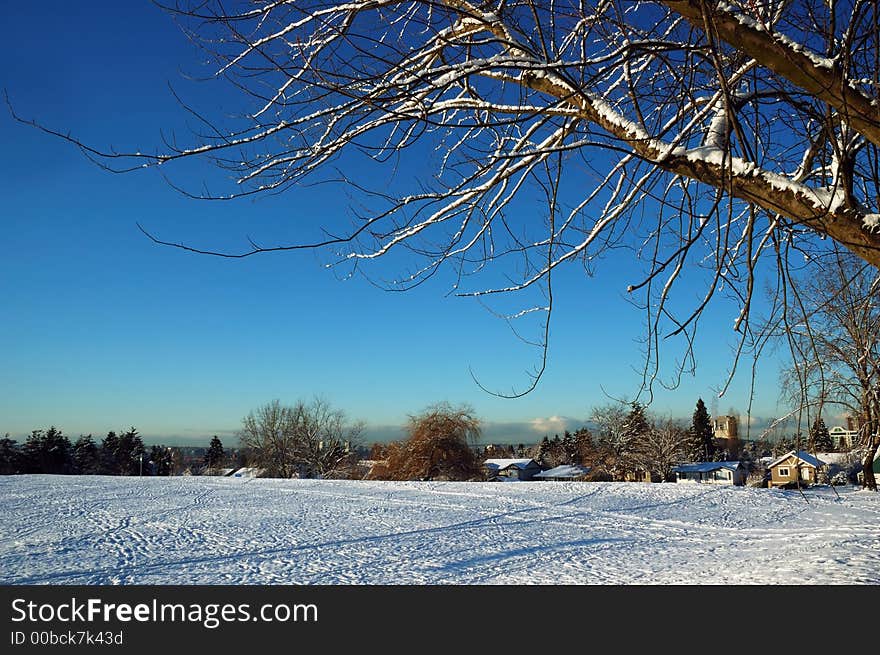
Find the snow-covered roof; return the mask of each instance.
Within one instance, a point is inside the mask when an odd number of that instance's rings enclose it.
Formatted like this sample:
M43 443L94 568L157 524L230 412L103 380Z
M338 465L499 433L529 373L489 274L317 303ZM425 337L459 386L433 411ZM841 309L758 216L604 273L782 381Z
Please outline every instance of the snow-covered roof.
M803 462L816 468L824 466L825 462L802 450L796 452L792 450L776 459L768 465L768 468L773 467L791 457L795 456Z
M510 458L493 458L485 460L484 465L488 468L495 470L504 470L511 467L522 469L526 468L531 464L538 465L532 458L522 458L518 459Z
M545 471L535 474L535 478L576 478L586 475L591 470L590 467L575 465L561 465Z
M849 453L842 453L834 452L832 453L816 453L817 458L826 464L843 464L847 462L851 456Z
M735 470L741 465L741 461L720 461L718 462L702 462L686 463L673 467L673 472L697 472L706 473L721 469Z

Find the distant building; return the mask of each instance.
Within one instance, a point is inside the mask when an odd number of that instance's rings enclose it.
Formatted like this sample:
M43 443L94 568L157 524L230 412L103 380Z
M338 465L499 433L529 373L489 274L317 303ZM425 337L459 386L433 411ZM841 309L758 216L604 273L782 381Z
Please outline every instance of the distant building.
M849 429L849 425L852 425L852 421L849 421L847 428L839 426L834 426L829 429L829 434L831 438L834 450L848 450L858 443L858 429Z
M483 463L487 474L487 478L491 481L498 480L531 480L535 475L541 471L541 467L534 459L526 458L490 458Z
M715 438L726 440L738 438L738 416L719 416L715 418L713 425L713 433Z

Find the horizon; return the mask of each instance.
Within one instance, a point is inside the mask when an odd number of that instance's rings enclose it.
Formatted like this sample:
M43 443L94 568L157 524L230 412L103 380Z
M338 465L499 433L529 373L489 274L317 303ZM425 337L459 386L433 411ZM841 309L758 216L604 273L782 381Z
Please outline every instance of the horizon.
M46 430L53 426L73 443L78 437L91 435L96 443L100 443L110 430L118 434L132 427L136 429L147 447L158 445L183 448L192 447L206 447L213 436L217 436L225 448L238 448L238 430L223 429L190 435L154 435L142 433L137 426L117 427L102 431L89 430L68 432L63 425L50 424L24 432L0 431L21 445L33 430ZM533 445L539 443L545 436L552 440L556 436L562 437L566 431L573 432L583 427L594 430L595 426L588 418L578 422L569 418L551 417L558 420L550 431L539 432L535 425L522 422L484 422L482 432L476 444L482 446L490 444L507 445ZM751 426L745 426L744 417L740 417L739 438L744 441L755 441L762 437L772 442L785 437L793 437L796 430L796 420L792 417L781 422L776 426L770 429L771 418L752 417ZM375 443L388 443L406 439L405 425L366 425L362 438L355 442L356 446L368 447ZM690 423L690 417L655 416L659 420L670 419L684 425ZM829 429L837 425L845 426L845 422L839 418L826 423Z

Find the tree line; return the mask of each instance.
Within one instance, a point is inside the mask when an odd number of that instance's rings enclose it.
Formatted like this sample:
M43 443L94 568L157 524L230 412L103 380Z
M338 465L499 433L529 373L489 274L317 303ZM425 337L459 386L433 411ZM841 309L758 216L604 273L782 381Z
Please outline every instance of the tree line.
M0 441L0 474L63 474L132 476L147 475L167 476L172 474L179 461L178 449L163 445L153 445L148 449L144 444L141 436L134 427L119 432L111 431L98 443L92 434L79 436L73 443L58 427L52 426L47 429L35 429L21 445L7 434ZM226 460L226 454L218 437L214 435L203 461L207 467L219 466Z
M744 442L735 436L724 439L716 438L710 417L702 399L698 399L690 424L654 417L638 402L611 404L593 408L590 417L593 430L585 426L550 439L548 434L536 445L500 446L490 444L482 448L475 445L481 433L481 423L470 407L440 403L410 417L407 427L408 438L388 444L373 443L369 457L374 462L366 478L381 480L449 480L470 481L487 479L483 463L488 458L533 458L544 470L567 464L590 467L583 479L594 481L618 481L635 480L674 481L673 467L684 462L717 461L743 461L748 470L758 470L757 459L767 455L777 456L795 448L796 440L785 439L772 443L766 439ZM809 449L825 452L833 450L830 436L822 418L817 418L810 431Z

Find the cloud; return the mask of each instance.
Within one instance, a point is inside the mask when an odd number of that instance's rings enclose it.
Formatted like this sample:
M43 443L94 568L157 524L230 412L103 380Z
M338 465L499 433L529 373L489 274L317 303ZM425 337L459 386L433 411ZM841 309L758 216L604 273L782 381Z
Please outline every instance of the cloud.
M539 417L531 420L529 424L534 432L541 435L546 434L551 434L562 433L567 429L570 422L569 419L558 416L552 416L545 418Z

